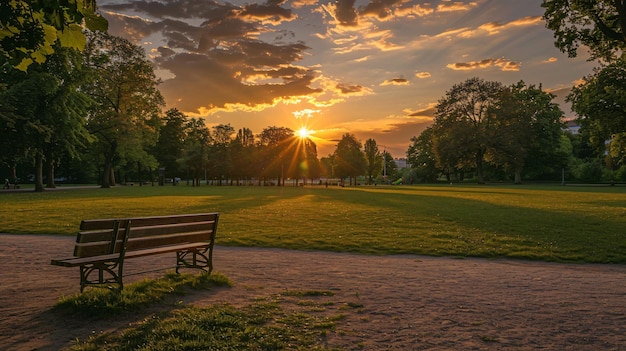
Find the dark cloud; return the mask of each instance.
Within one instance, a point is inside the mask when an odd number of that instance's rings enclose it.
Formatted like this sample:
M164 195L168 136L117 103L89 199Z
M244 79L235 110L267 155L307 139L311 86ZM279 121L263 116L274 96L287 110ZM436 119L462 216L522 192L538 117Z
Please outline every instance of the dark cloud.
M161 58L157 60L161 67L169 70L177 77L164 81L160 88L164 95L172 98L171 105L185 111L198 111L204 109L228 108L234 105L242 105L253 109L258 105L272 104L279 98L308 95L320 92L320 90L311 88L311 82L315 76L312 72L303 69L289 68L270 70L255 70L249 67L233 65L233 58L218 55L211 57L204 55L187 54L174 55L167 59ZM245 78L254 75L258 75L262 77L281 79L282 83L270 83L260 84L246 83ZM241 72L242 67L246 68Z
M113 13L107 13L103 16L106 17L109 23L108 33L112 35L123 37L134 42L138 42L143 38L151 34L157 30L154 25L155 24L136 17L130 17Z
M386 80L382 83L381 82L381 86L390 85L407 85L410 83L407 79L403 78L394 78Z
M365 89L360 85L353 85L339 84L335 87L343 94L357 94L361 93Z
M113 12L108 12L106 16L110 20L117 35L138 40L155 33L162 37L160 45L153 52L158 55L154 59L157 66L170 72L173 77L164 81L160 88L170 106L189 112L201 111L206 114L212 109L243 106L247 109L263 108L283 99L320 93L320 89L312 88L312 82L316 75L313 70L294 64L302 59L304 52L311 49L302 42L276 43L259 40L259 34L265 32L264 24L270 21L273 25L296 18L290 9L280 7L284 0L270 0L263 4L251 4L240 7L208 0L173 0L168 2L134 1L118 5L103 5L103 9L110 11L122 11L144 15L151 20L141 20L137 17L117 15Z
M269 20L275 24L285 21L289 21L294 19L295 17L291 10L286 9L279 6L279 2L276 2L276 4L268 4L264 5L256 4L246 5L240 13L241 16L255 20Z
M396 5L402 4L403 0L373 0L366 5L364 9L359 13L362 15L372 15L377 17L380 19L384 19L393 14L392 8Z
M188 19L197 18L223 18L229 16L237 7L227 3L222 3L210 0L182 0L162 2L152 1L142 1L132 1L122 4L106 4L99 6L102 9L119 12L125 12L132 11L142 13L157 19L172 18Z
M337 0L336 7L336 12L335 14L340 26L358 26L358 16L356 10L354 6L355 4L355 0Z
M426 117L434 117L435 111L436 113L436 108L434 107L416 111L408 115L412 117L417 117L421 116Z

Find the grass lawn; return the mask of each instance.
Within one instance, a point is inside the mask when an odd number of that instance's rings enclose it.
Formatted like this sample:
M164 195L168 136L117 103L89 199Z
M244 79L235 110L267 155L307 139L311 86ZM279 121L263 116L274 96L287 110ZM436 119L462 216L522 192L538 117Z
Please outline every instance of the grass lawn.
M217 211L221 213L217 236L217 245L276 247L305 250L342 251L369 254L418 254L455 256L504 257L569 262L599 262L626 263L626 187L583 187L548 185L498 185L394 186L326 187L320 186L296 187L247 187L215 186L189 187L182 184L178 186L153 187L149 186L120 187L109 189L82 189L58 191L0 193L0 232L15 233L74 235L81 219L175 214Z
M218 245L262 246L307 250L346 251L367 254L394 254L407 253L431 255L502 257L569 262L610 262L626 265L626 187L575 187L527 185L521 186L494 185L412 186L339 188L311 187L181 187L119 187L111 189L78 189L57 191L0 193L0 232L12 233L74 235L81 219L179 214L217 211L221 213L217 236ZM89 289L84 293L62 298L54 310L71 318L104 319L119 313L131 313L156 303L162 303L164 310L114 332L99 334L75 342L70 349L78 351L143 349L148 350L191 349L249 350L337 350L324 345L326 334L340 333L337 328L346 316L342 314L320 314L332 300L332 292L319 291L274 295L242 307L223 305L196 307L188 305L170 306L167 300L173 294L184 293L187 286L208 289L213 285L231 284L226 276L215 275L185 276L169 275L157 281L146 280L131 284L120 294L106 290ZM283 306L288 299L296 299L298 310L290 311ZM310 295L330 296L330 300L311 303ZM351 306L357 314L360 306Z

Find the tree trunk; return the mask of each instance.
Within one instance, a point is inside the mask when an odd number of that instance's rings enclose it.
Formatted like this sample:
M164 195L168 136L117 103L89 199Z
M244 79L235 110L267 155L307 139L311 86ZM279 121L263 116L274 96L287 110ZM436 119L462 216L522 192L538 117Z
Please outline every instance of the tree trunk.
M478 184L485 184L483 172L483 156L484 152L481 150L477 152L476 157L476 167L478 180Z
M37 192L42 192L44 191L43 180L43 155L39 154L36 156L35 171L35 187L34 191Z
M110 186L115 186L116 184L116 178L114 170L112 166L111 165L110 172L110 177L109 182Z
M110 147L109 151L104 153L104 167L103 172L102 183L101 188L109 188L115 185L115 177L113 169L113 159L115 155L116 151L116 146L117 146L116 142L110 143Z
M47 181L46 188L56 188L54 177L55 162L53 161L51 157L49 157L46 161L46 165Z
M111 162L107 156L104 164L104 168L102 178L102 182L101 187L104 188L109 188L111 187L110 182L112 170Z
M522 182L521 169L516 169L514 173L514 183L517 184L522 184Z

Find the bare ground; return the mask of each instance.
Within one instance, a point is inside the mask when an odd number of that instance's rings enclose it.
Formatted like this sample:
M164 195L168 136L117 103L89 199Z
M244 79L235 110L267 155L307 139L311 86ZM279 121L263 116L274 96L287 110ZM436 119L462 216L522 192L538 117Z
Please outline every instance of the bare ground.
M354 350L626 350L626 265L562 264L508 260L460 259L405 255L384 257L322 252L306 252L276 249L234 248L217 246L214 253L215 270L225 275L234 283L233 287L194 292L184 297L184 302L200 306L224 303L240 306L250 304L256 299L291 290L331 291L335 295L321 298L329 300L326 314L345 314L346 318L338 322L337 331L329 334L324 341L328 346ZM50 259L70 256L74 237L0 234L0 350L59 350L69 347L76 340L85 340L92 334L119 331L146 317L154 311L107 320L77 321L50 309L60 297L79 292L78 269L50 266ZM127 273L162 265L169 257L162 255L127 262ZM297 309L297 304L286 301L286 307ZM362 306L349 309L344 306ZM137 275L128 280L142 278Z

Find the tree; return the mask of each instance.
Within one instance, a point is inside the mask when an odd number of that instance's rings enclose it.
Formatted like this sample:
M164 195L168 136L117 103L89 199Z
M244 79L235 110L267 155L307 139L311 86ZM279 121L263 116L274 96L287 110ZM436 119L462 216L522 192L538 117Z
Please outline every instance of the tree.
M238 185L241 178L249 179L259 174L260 174L259 159L255 144L255 138L253 133L249 128L238 129L237 135L232 141L230 146L232 163L232 174L237 180Z
M335 156L334 154L330 154L326 157L322 157L320 160L321 174L327 178L334 178L336 177L335 170Z
M354 184L356 184L356 177L365 173L366 169L366 163L365 154L363 153L361 144L354 135L347 133L342 136L342 138L337 145L334 155L335 168L334 170L336 175L340 178L344 178L349 177L350 186L354 178Z
M390 181L394 181L399 177L398 172L398 167L393 157L389 152L385 151L384 151L382 155L382 157L384 165L384 174L382 174L388 178L388 179L391 178Z
M555 168L561 169L565 160L557 160L555 154L559 148L563 126L562 120L563 113L557 104L552 102L554 95L547 93L533 85L527 85L521 81L502 90L494 109L493 127L489 131L489 143L486 156L491 163L501 166L514 173L514 182L519 185L522 181L522 172L526 166L532 167L537 174L547 173Z
M201 177L209 164L209 150L212 139L210 131L205 125L203 119L192 119L186 123L186 134L182 156L179 162L187 171L189 176L193 181L194 186L198 185ZM175 186L176 179L174 179L173 181Z
M0 2L0 55L12 66L24 72L33 63L43 63L49 55L55 52L55 46L58 42L58 47L82 50L86 41L82 29L83 24L91 30L107 31L108 22L96 12L96 0L57 0L35 1L15 0L9 1L5 0Z
M574 87L567 98L572 104L572 109L577 115L577 120L584 132L589 133L590 141L598 157L604 155L606 148L606 143L616 134L626 132L626 58L616 61L602 68L597 68L593 74L583 78L584 83Z
M454 85L438 103L436 107L435 120L433 127L433 145L438 164L441 168L452 167L457 170L468 166L476 167L478 183L484 183L483 164L494 126L492 110L503 87L501 83L485 81L478 78L470 78L464 82Z
M43 64L33 64L29 73L9 69L0 81L11 86L6 90L0 92L0 106L4 106L9 114L2 113L5 123L0 128L7 144L3 150L11 150L10 154L33 160L35 165L35 191L43 191L43 170L44 162L48 163L48 187L54 187L54 164L64 153L72 157L79 157L78 148L85 145L89 139L84 124L84 119L90 100L76 88L82 77L78 71L79 62L77 53L70 49L58 48Z
M614 134L609 143L605 163L609 168L612 171L620 170L619 174L616 179L622 180L626 180L626 132ZM611 178L615 178L613 174Z
M320 171L320 166L317 157L317 150L316 145L309 137L298 137L294 136L290 145L287 151L291 161L288 168L288 176L296 180L296 186L300 178L314 178L319 177Z
M626 47L626 3L622 0L600 0L596 1L584 0L544 0L541 6L545 8L544 18L546 22L546 26L554 32L555 46L572 57L576 57L578 48L582 45L588 47L591 55L591 59L602 59L610 62L620 56Z
M279 179L279 184L284 184L285 171L285 167L289 165L290 160L288 156L287 151L295 138L294 131L289 128L272 126L265 128L259 136L259 142L258 146L261 154L262 164L262 175L265 177L275 178Z
M439 171L436 165L437 163L436 156L433 149L433 131L432 127L427 127L419 136L410 138L412 143L407 150L407 161L415 171L415 175L419 178L420 182L434 182L439 174Z
M371 139L366 140L364 148L365 156L367 161L367 165L366 169L368 180L368 184L372 184L374 176L380 173L383 167L383 158L378 148L378 146L375 140L370 138Z
M113 169L115 160L122 153L128 156L143 155L142 151L155 144L158 138L159 118L164 101L157 87L159 82L156 78L151 62L147 60L143 49L122 38L111 36L105 33L92 32L88 34L88 42L83 54L85 63L90 69L91 80L81 88L97 102L88 117L88 129L96 138L96 147L104 156L102 187L107 188L115 184Z
M166 112L162 121L163 123L159 131L159 138L152 152L157 159L160 166L165 168L165 177L173 178L181 175L178 161L182 156L182 152L184 148L184 144L186 137L186 126L189 118L183 113L176 109L171 109Z
M231 175L232 165L232 161L229 148L234 132L234 128L229 124L220 124L212 127L210 151L208 157L208 172L211 177L220 179L219 185L221 185L221 179L226 176L227 180Z

